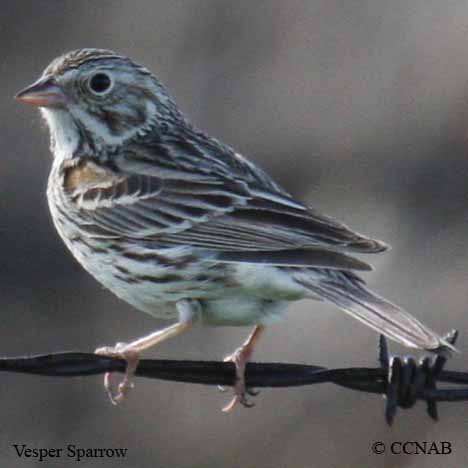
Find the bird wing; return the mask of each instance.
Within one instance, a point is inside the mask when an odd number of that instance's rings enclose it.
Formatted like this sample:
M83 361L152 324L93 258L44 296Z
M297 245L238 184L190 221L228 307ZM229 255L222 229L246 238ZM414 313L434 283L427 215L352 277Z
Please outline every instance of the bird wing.
M89 235L137 239L160 246L189 245L215 253L217 260L227 262L241 262L296 266L318 266L331 268L368 270L369 265L345 254L350 252L361 253L375 253L386 249L386 245L354 232L345 225L322 215L296 201L257 167L216 140L210 140L208 148L186 138L177 142L158 143L148 154L148 148L129 151L114 157L109 171L111 182L75 187L71 194L87 220L85 228Z

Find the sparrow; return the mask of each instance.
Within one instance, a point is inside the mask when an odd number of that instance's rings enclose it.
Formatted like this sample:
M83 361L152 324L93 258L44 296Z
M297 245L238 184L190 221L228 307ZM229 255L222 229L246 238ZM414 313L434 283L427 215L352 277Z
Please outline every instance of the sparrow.
M437 351L448 348L450 344L407 312L370 290L358 274L372 267L352 254L375 254L387 250L387 244L363 235L295 199L263 170L229 146L197 129L181 111L162 83L145 67L124 56L108 50L86 48L67 53L53 60L37 81L15 96L19 101L39 108L49 130L53 163L48 181L47 198L54 225L67 247L82 266L103 285L132 306L157 318L171 320L173 324L130 342L97 349L98 354L121 357L127 361L126 376L115 389L110 374L105 377L106 388L114 404L122 400L132 385L131 379L142 352L189 329L196 323L212 326L254 326L250 336L227 360L235 363L236 375L233 398L223 410L230 411L238 404L249 405L245 383L245 366L266 326L280 317L291 302L303 299L329 302L378 332L408 347Z

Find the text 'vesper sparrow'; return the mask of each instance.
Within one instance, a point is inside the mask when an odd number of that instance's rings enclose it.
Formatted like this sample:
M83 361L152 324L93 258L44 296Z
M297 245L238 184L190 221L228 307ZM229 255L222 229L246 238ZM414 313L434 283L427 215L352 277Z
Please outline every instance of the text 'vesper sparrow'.
M448 345L443 339L403 310L368 290L354 271L371 270L369 265L347 254L352 253L379 253L387 248L382 242L368 238L296 201L263 171L231 148L194 127L181 112L164 87L148 70L127 58L107 50L83 49L65 54L52 62L38 81L17 95L17 99L40 108L50 130L54 158L47 191L49 204L55 226L69 249L86 270L118 296L137 308L158 318L177 319L177 323L130 343L98 349L99 353L121 356L127 360L127 374L116 395L112 395L106 375L107 388L116 402L124 396L141 352L168 338L179 334L197 321L210 325L256 325L248 340L230 358L235 363L238 377L233 401L224 409L229 410L239 402L246 404L244 374L245 364L266 324L283 313L289 302L305 298L329 301L374 329L407 346L435 350Z

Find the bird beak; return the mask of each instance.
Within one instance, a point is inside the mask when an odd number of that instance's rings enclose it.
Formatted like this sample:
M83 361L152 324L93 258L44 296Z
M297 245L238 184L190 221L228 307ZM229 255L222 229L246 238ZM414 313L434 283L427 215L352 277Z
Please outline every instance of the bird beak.
M37 107L60 107L65 105L67 101L66 96L61 88L57 83L53 77L49 76L42 77L31 85L19 92L15 97L16 100Z

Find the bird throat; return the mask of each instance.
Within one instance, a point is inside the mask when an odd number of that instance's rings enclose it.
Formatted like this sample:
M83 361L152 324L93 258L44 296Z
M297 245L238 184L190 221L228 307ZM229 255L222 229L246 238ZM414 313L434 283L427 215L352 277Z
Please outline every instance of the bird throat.
M68 159L71 159L80 145L80 132L72 116L66 111L58 109L53 109L41 108L41 112L48 126L50 134L50 148L53 154L56 163L60 163Z

